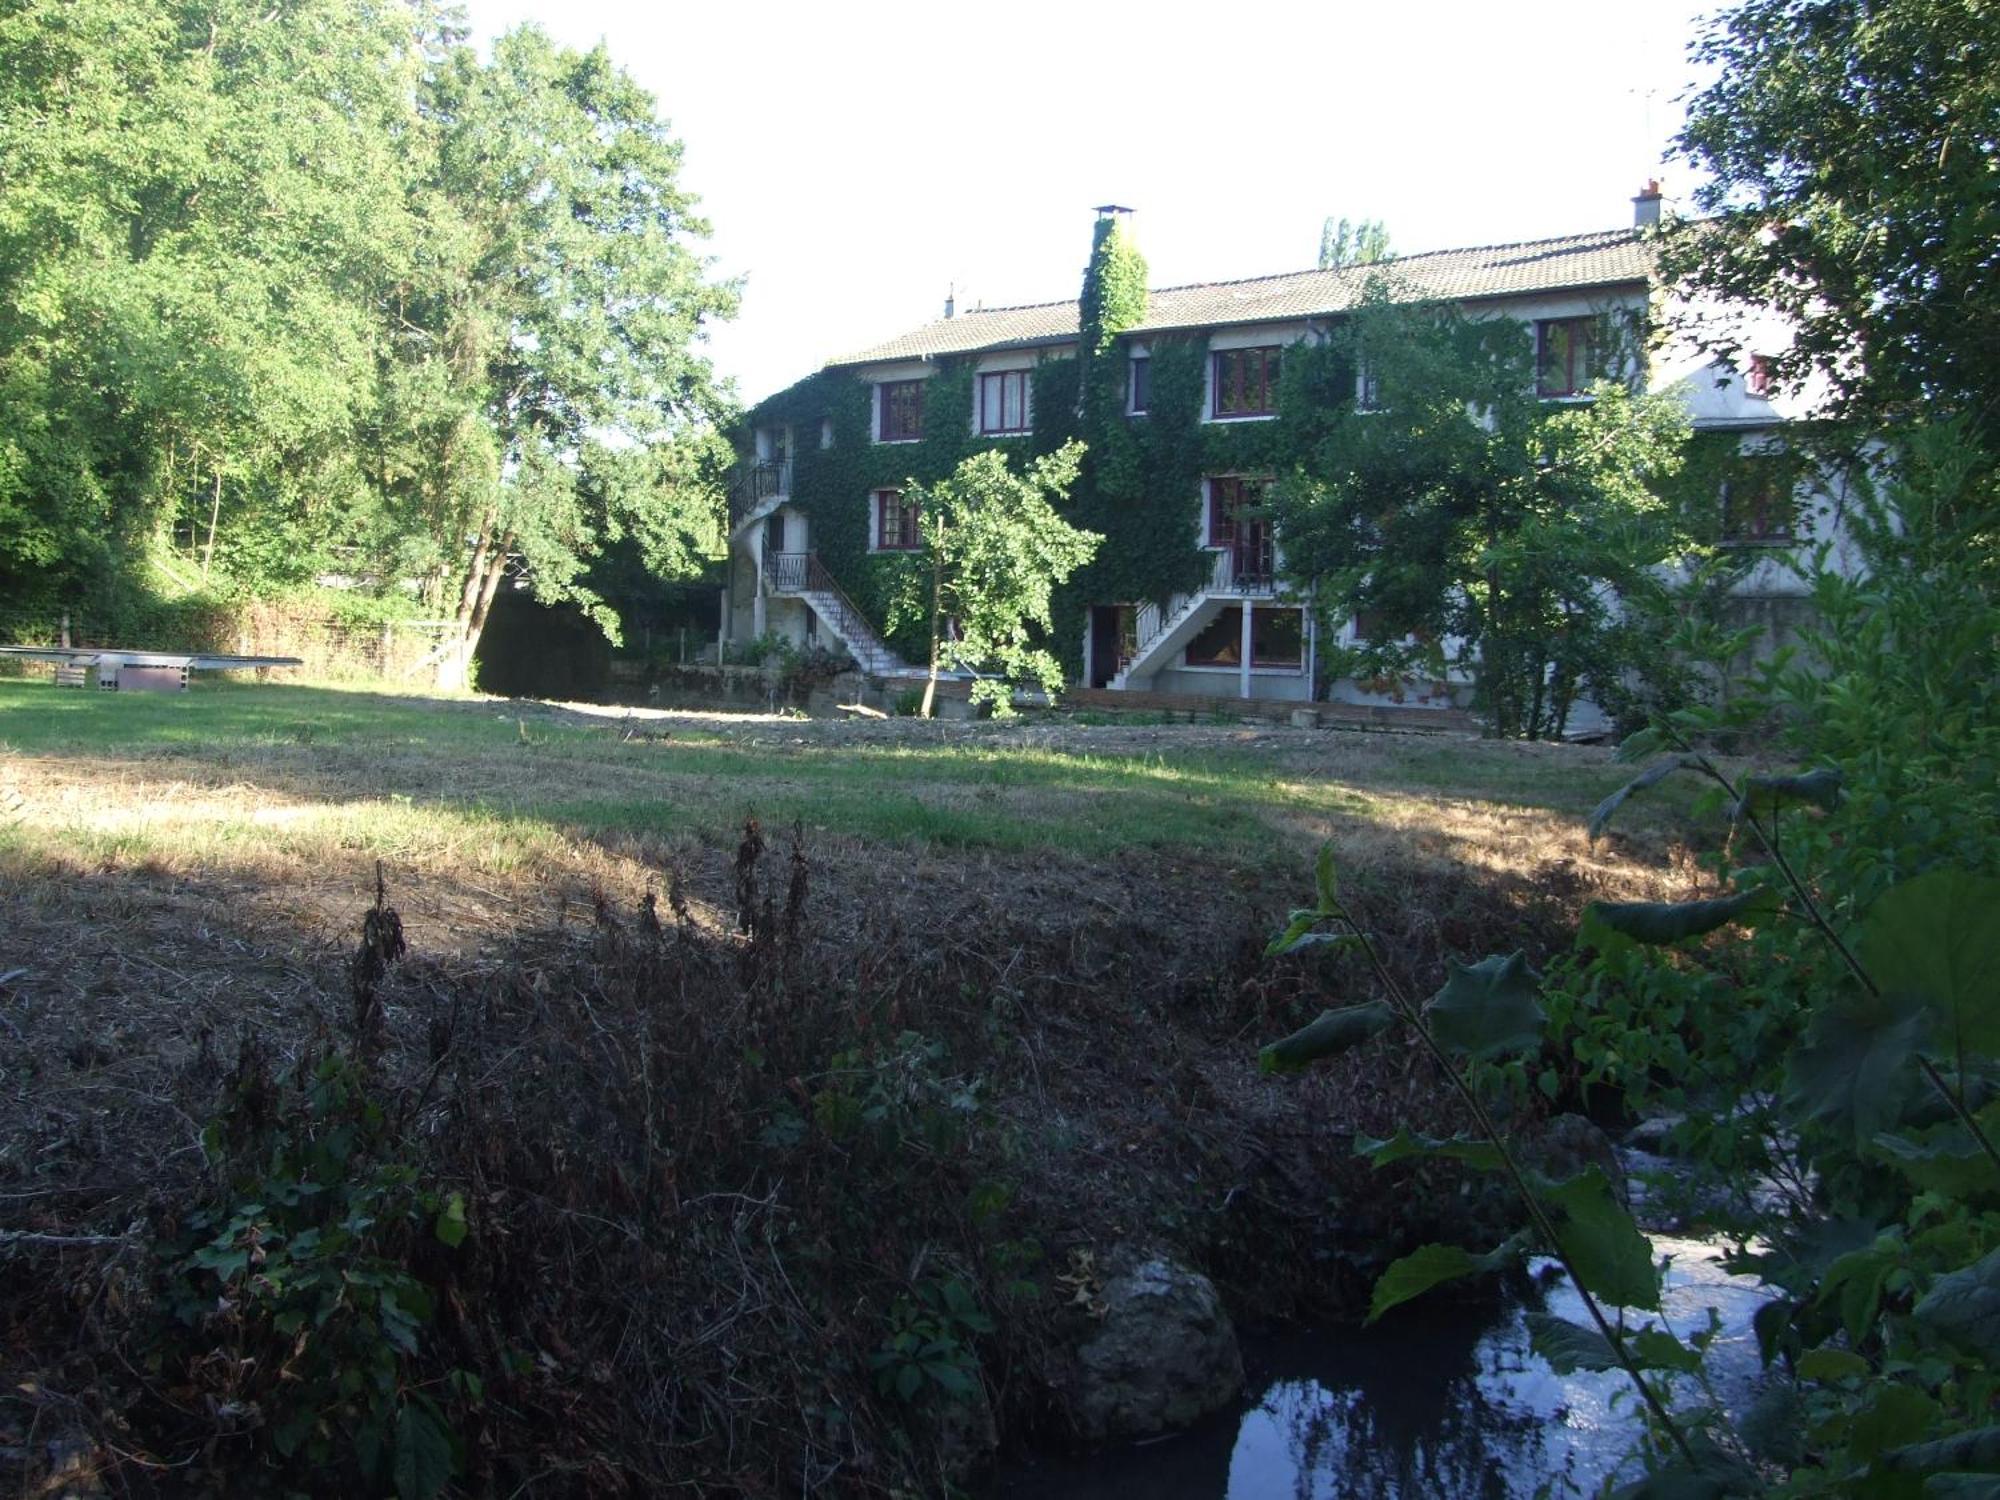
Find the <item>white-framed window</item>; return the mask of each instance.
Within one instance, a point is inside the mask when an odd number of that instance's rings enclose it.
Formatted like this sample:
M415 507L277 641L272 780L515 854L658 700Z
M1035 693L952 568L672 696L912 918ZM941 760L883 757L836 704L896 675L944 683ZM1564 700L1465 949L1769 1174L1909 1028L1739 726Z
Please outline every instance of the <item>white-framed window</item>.
M1031 423L1031 371L1023 369L983 373L978 376L975 397L975 430L982 435L1014 435L1029 432Z
M919 507L913 502L906 501L902 491L893 487L875 490L871 497L871 549L878 552L914 551L920 549L922 544L919 523Z

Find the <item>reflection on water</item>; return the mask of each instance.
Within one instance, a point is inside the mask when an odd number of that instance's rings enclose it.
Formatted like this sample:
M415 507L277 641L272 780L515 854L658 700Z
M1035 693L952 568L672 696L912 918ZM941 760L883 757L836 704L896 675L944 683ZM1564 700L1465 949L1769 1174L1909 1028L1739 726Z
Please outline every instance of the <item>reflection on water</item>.
M1172 1500L1526 1500L1540 1493L1591 1493L1627 1462L1642 1427L1630 1385L1622 1374L1581 1372L1561 1377L1529 1350L1525 1314L1533 1305L1579 1322L1587 1316L1566 1281L1551 1275L1527 1305L1508 1303L1486 1313L1417 1304L1372 1329L1290 1335L1251 1344L1255 1393L1242 1410L1173 1439L1008 1475L999 1492L1016 1500L1121 1500L1140 1496ZM1751 1320L1760 1296L1753 1282L1722 1273L1715 1248L1699 1242L1655 1238L1656 1252L1671 1256L1664 1320L1681 1335L1707 1327L1712 1308L1720 1329L1709 1358L1710 1376L1725 1403L1741 1411L1759 1369Z

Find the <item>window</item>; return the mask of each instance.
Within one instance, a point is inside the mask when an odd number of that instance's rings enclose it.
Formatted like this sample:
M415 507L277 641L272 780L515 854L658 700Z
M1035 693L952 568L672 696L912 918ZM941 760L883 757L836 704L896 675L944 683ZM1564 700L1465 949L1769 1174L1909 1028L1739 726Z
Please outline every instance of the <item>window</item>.
M1132 415L1146 415L1150 406L1150 358L1145 355L1134 355L1128 364L1128 413Z
M1023 370L981 374L978 379L977 431L982 434L1019 434L1029 430L1029 392L1030 372Z
M878 442L912 442L921 438L923 422L923 382L919 380L881 383Z
M1384 627L1379 612L1364 609L1355 611L1351 619L1353 639L1358 643L1374 643L1384 639Z
M1770 362L1765 355L1753 354L1749 358L1744 377L1745 392L1754 398L1766 399L1772 394L1773 380Z
M1536 323L1537 355L1537 394L1543 397L1564 397L1582 394L1597 375L1596 346L1597 320L1591 316L1553 320L1541 320Z
M1303 612L1295 608L1254 608L1251 618L1252 667L1297 670L1303 667L1305 634ZM1243 615L1241 605L1225 607L1186 647L1184 661L1188 667L1241 667Z
M1790 541L1793 533L1794 509L1790 488L1780 464L1766 461L1745 461L1742 471L1723 482L1721 493L1722 519L1721 538L1724 543L1751 544Z
M1210 547L1230 547L1237 543L1240 533L1262 523L1262 518L1240 519L1241 512L1262 508L1267 480L1260 478L1229 476L1208 479L1209 504L1207 518L1206 545Z
M914 503L906 503L901 491L892 488L875 491L877 522L877 551L901 551L918 550L921 546L919 526L919 507Z
M1358 371L1356 385L1356 410L1363 412L1377 412L1385 410L1378 371L1369 363L1363 362Z
M1275 346L1258 348L1218 351L1212 355L1213 387L1212 413L1217 419L1275 415L1281 350Z
M1537 321L1537 394L1546 398L1580 395L1595 376L1596 319L1589 317Z

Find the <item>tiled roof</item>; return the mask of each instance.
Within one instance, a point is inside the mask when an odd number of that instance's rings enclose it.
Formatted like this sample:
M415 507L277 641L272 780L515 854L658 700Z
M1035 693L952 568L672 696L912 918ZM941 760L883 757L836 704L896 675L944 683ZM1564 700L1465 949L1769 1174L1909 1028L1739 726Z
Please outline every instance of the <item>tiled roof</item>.
M1653 251L1635 230L1623 229L1519 243L1409 255L1377 264L1151 290L1145 319L1128 333L1306 318L1339 312L1359 304L1371 279L1382 278L1396 300L1472 299L1644 282L1653 269ZM1071 341L1078 332L1078 303L1070 301L969 311L829 362L837 366Z

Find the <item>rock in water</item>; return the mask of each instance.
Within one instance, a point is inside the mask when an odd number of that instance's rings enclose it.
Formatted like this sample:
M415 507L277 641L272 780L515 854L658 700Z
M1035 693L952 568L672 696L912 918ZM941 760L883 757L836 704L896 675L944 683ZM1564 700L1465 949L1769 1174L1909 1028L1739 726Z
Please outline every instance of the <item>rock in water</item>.
M1125 1441L1179 1429L1234 1401L1243 1387L1243 1364L1233 1328L1212 1283L1204 1276L1158 1256L1141 1260L1103 1285L1104 1315L1099 1329L1078 1351L1071 1413L1081 1436L1093 1442Z

